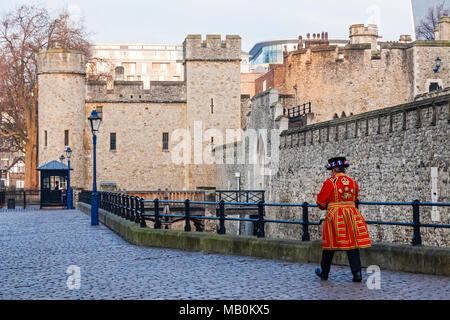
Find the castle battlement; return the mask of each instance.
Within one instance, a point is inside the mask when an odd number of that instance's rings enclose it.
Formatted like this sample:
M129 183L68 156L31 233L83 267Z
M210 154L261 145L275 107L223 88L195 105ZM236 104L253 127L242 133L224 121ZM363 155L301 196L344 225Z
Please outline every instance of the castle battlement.
M66 50L58 48L53 49L45 50L40 51L38 55L39 74L69 73L78 74L86 74L86 63L85 56L82 51L70 50Z
M357 25L352 25L349 29L350 44L367 44L367 43L371 44L371 50L377 50L378 39L382 37L378 35L378 26L373 24L369 24L366 26L363 24L355 24Z
M188 35L184 42L184 57L185 61L195 60L199 61L206 60L222 60L226 61L239 60L241 59L241 37L236 35L226 35L226 39L222 40L220 35L206 35L206 40L202 40L201 35Z
M175 81L152 81L150 84L150 89L144 89L142 81L114 81L112 89L109 89L106 81L88 81L86 88L86 102L91 103L151 103L155 102L174 103L181 103L186 102L186 86L185 82Z
M439 19L438 24L435 29L435 39L437 40L446 41L444 40L449 41L450 39L450 17L444 16Z

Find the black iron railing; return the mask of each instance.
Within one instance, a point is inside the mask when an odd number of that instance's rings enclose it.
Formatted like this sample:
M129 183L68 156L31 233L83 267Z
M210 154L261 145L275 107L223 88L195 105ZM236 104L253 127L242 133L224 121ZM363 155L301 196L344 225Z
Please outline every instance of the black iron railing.
M0 193L0 208L5 206L11 206L12 203L14 207L18 206L24 209L31 206L40 206L41 192L40 190L2 190Z
M304 115L307 113L311 113L311 102L309 102L302 105L296 106L290 109L288 109L288 116L290 119L294 119Z
M216 201L224 200L226 202L237 202L256 203L259 201L264 201L265 191L261 190L216 190Z
M216 202L196 201L184 200L186 201L164 200L155 199L153 200L147 200L137 197L120 194L104 192L99 192L99 207L105 210L129 220L140 224L141 227L147 227L146 221L150 220L154 222L153 228L157 229L161 228L161 218L168 217L182 219L185 221L185 231L191 231L191 226L190 222L195 219L206 220L214 220L218 222L217 229L217 234L226 234L225 221L249 221L256 224L256 233L257 237L265 237L265 223L273 223L302 225L301 241L310 241L310 237L309 226L320 226L325 219L321 219L312 223L309 219L309 208L316 208L317 205L305 202L301 204L273 203L266 203L260 200L256 203L246 202L225 202L223 199ZM444 224L424 224L420 222L420 207L429 207L434 206L445 207L449 207L450 203L431 203L415 200L411 202L357 202L356 206L366 205L369 206L375 205L392 206L407 206L412 207L413 217L411 222L377 221L366 220L366 224L374 224L413 227L412 246L422 245L421 228L450 228L450 225ZM265 219L264 214L266 207L282 207L301 208L302 217L302 221L288 220L283 220ZM251 206L256 208L257 212L257 218L237 218L227 217L225 211L225 206ZM216 216L206 216L192 215L192 205L214 206L216 210ZM167 214L161 213L161 205L174 204L183 208L183 214ZM79 201L90 204L89 192L84 191L80 194Z

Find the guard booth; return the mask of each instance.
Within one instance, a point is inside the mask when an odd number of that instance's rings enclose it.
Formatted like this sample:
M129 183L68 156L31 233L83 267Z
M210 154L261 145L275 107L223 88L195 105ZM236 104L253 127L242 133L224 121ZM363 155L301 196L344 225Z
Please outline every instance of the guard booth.
M59 162L55 160L48 163L42 166L37 169L40 173L41 182L40 187L41 196L40 207L59 207L57 206L67 207L67 190L68 170L68 166L63 163Z

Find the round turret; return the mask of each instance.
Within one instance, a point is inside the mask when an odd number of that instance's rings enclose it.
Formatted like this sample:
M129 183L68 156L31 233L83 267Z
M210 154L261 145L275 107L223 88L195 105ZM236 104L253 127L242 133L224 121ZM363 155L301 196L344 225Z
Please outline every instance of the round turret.
M85 82L86 66L85 55L80 51L57 49L51 49L38 53L38 97L39 113L38 117L39 135L39 166L58 159L69 146L72 150L71 166L73 170L71 174L71 184L72 188L84 187L84 158L83 135L86 118L85 113Z

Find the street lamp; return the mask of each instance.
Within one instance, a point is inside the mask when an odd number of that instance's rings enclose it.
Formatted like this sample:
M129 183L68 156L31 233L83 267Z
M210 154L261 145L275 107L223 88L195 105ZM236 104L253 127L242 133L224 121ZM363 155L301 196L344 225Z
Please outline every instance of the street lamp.
M90 123L91 129L93 136L93 189L91 199L91 225L98 225L98 198L96 182L96 142L97 138L95 133L99 131L99 129L102 119L94 109L88 119Z
M63 163L65 159L64 155L61 155L59 158L60 162Z
M67 198L67 209L70 210L72 209L72 196L70 182L70 162L72 151L69 146L65 151L66 152L66 156L68 160L68 179Z

